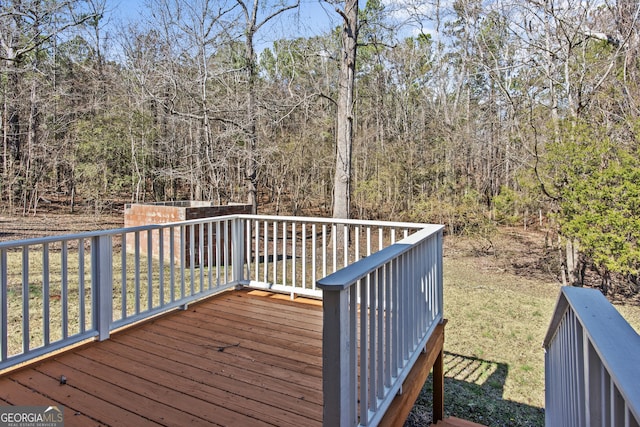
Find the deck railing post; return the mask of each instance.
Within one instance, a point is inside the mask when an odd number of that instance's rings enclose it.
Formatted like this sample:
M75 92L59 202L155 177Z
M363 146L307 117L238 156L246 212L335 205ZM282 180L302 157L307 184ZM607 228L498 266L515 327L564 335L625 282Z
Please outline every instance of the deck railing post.
M351 328L349 318L349 288L345 289L336 286L336 290L323 288L323 397L324 401L323 412L323 426L328 427L351 427L357 425L355 399L355 379L353 375L356 366L352 366L352 340L357 338L351 335Z
M93 315L93 327L98 333L98 339L101 341L108 339L110 335L110 328L112 320L113 274L113 266L112 239L110 235L96 236L92 238L91 249L91 273L92 295L93 305L92 309Z
M245 248L245 220L242 218L235 218L232 223L231 231L232 235L231 237L232 247L232 261L233 281L239 284L245 279L244 274Z
M443 286L444 280L443 274L444 269L443 264L443 229L440 229L437 234L436 244L436 248L437 276L437 310L441 315L444 320L444 296L443 292L444 290Z

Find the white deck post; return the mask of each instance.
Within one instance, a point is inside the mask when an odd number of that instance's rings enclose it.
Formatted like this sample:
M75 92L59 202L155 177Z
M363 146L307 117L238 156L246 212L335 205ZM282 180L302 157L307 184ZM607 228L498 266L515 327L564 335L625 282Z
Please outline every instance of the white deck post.
M232 280L237 284L241 284L244 279L244 267L243 269L245 258L245 220L241 218L234 218L232 224L231 231L232 235L231 237L232 251L232 267L233 275Z
M8 263L7 250L3 249L0 252L0 331L0 361L5 361L9 355L8 348L8 315L7 311L8 303Z
M351 348L352 342L357 337L351 337L351 327L349 319L349 288L345 289L339 286L333 287L323 287L323 426L328 427L351 427L357 425L355 397L355 379L353 375L355 368L351 366L352 362Z
M113 279L112 262L113 255L112 240L111 235L93 236L91 247L91 279L93 306L93 326L98 332L98 339L101 341L108 339L110 335L110 329L112 318Z

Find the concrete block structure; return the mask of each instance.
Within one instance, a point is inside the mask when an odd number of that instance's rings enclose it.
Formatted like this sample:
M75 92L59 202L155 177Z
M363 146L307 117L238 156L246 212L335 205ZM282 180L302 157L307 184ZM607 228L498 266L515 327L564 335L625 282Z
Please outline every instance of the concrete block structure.
M211 202L199 201L178 201L174 202L126 204L124 214L124 228L191 220L228 215L251 213L251 205L241 204L215 205ZM190 261L194 260L194 266L199 266L201 258L205 266L209 265L208 252L207 230L203 233L202 240L204 251L200 257L200 229L197 225L193 227L186 226L182 234L178 226L172 232L167 228L163 233L163 256L165 260L169 259L171 251L171 241L173 241L173 262L180 263L183 254L186 268L192 265ZM151 250L151 255L157 259L160 255L160 239L158 230L141 232L127 237L126 248L132 251L137 247L141 256L148 256ZM215 227L212 231L212 259L214 264L218 256L221 264L225 264L224 253L218 255L216 251L216 240L220 239L222 248L226 247L230 255L231 233L227 226L227 230L221 229L219 238ZM184 238L184 254L181 249L181 242ZM140 239L137 246L135 239Z

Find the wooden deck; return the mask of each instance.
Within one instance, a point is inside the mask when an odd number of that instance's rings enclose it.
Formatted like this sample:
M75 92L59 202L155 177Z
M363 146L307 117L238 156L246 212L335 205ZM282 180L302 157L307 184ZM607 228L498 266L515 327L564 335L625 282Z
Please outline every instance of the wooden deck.
M261 291L242 290L226 292L191 306L186 310L174 312L114 334L107 341L91 343L0 376L0 405L63 406L65 426L183 426L187 425L252 426L322 426L323 403L322 388L322 302L305 298L290 300L288 296ZM437 327L405 382L402 394L396 397L379 425L387 427L402 426L431 368L441 373L445 321ZM442 414L443 386L441 381L434 384L434 402L438 402Z
M62 354L29 368L10 373L0 378L0 405L63 405L66 426L112 425L119 426L171 425L284 426L322 426L322 302L305 299L289 301L287 297L256 291L233 291L191 306L185 311L176 312L113 335L111 339Z

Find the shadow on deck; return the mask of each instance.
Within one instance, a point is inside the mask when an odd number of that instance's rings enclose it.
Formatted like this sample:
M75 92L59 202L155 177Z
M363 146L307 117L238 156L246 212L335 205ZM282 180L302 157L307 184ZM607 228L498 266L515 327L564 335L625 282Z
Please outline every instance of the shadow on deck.
M322 426L322 309L320 301L299 298L294 303L286 297L259 291L228 292L189 307L186 311L179 311L115 334L107 341L91 344L71 352L64 353L31 367L0 377L0 405L58 405L64 407L65 426L107 425L153 425Z

